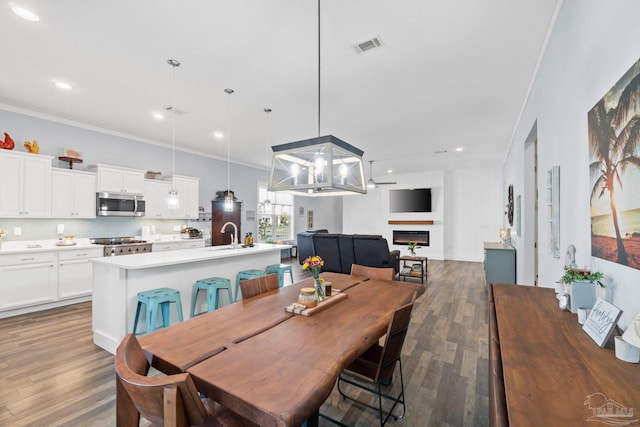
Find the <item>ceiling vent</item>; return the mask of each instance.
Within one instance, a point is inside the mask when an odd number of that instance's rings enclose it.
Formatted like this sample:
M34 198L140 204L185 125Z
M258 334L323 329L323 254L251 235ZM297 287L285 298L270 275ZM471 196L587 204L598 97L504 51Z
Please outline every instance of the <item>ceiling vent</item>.
M182 115L186 114L186 111L175 108L175 114L178 115ZM174 110L172 106L169 106L165 108L165 111L170 112Z
M376 37L357 44L356 46L356 50L361 53L374 49L381 47L382 47L382 42L380 38Z

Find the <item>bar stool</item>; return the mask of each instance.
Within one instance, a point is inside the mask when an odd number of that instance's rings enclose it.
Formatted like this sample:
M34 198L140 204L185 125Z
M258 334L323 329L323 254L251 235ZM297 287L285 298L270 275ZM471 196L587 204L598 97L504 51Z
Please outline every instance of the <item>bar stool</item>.
M158 312L158 306L160 306L163 322L163 327L168 327L170 324L170 304L175 302L179 321L183 321L182 305L179 291L171 288L160 288L141 292L136 295L138 300L133 328L133 333L136 333L141 307L144 303L146 306L146 333L152 332L156 329L155 325Z
M235 296L237 302L239 299L240 281L250 279L261 277L266 275L266 272L264 270L254 269L247 269L249 270L244 270L237 273L236 283Z
M276 273L278 274L279 286L281 289L284 285L284 274L288 271L291 279L291 283L294 283L291 265L285 264L273 264L275 265L270 265L266 267L266 274Z
M207 300L207 312L217 309L219 301L218 298L220 290L227 290L230 304L234 301L232 296L231 287L231 282L229 279L218 277L211 277L204 279L200 279L195 282L193 289L193 293L191 311L191 319L195 316L194 312L196 307L197 297L200 290L206 290Z

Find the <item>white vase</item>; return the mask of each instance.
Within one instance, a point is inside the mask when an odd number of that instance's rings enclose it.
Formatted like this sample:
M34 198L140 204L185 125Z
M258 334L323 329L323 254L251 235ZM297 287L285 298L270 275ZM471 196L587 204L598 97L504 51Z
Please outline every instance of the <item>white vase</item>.
M585 308L589 309L594 306L596 293L595 289L595 285L593 282L583 281L578 282L572 282L569 287L569 306L572 313L577 314L579 308Z

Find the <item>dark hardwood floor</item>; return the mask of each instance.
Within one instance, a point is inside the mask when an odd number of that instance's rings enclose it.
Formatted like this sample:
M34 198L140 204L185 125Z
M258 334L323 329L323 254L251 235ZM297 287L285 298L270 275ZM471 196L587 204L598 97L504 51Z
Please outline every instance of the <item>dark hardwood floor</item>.
M391 421L389 425L420 426L488 426L488 390L487 303L484 289L482 264L450 261L429 261L427 291L416 301L408 334L403 350L403 366L407 407L407 414L402 421ZM115 426L115 390L113 356L93 344L91 329L91 303L84 303L71 306L0 320L0 426ZM376 412L340 398L335 389L320 411L351 426L377 426ZM299 280L307 275L294 261L294 280ZM397 387L399 383L397 372L391 387ZM321 419L320 426L334 425Z

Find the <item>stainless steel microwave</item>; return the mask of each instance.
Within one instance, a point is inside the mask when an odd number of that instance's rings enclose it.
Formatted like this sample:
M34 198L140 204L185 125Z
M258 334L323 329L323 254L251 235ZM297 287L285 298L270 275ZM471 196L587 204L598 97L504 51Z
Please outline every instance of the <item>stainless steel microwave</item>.
M139 194L104 192L98 192L96 196L96 212L97 216L129 216L140 217L145 215L145 203L144 196Z

